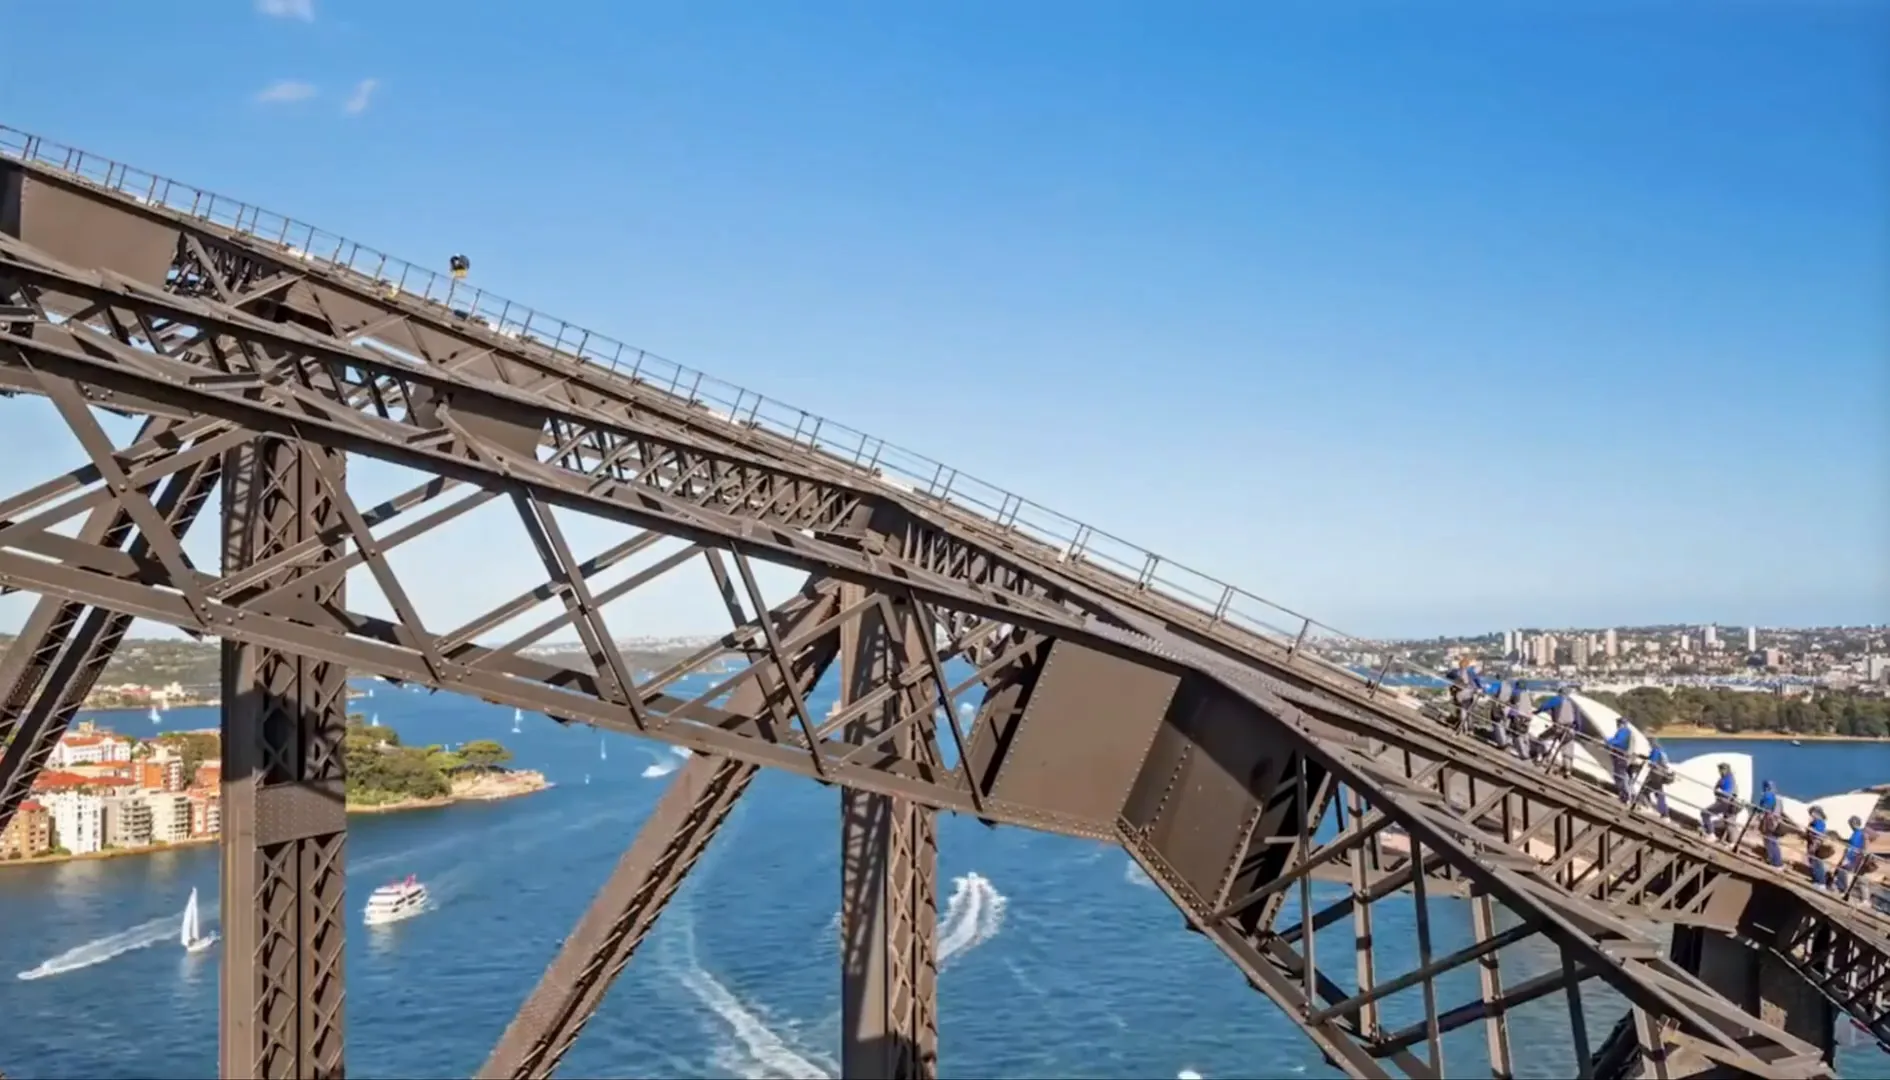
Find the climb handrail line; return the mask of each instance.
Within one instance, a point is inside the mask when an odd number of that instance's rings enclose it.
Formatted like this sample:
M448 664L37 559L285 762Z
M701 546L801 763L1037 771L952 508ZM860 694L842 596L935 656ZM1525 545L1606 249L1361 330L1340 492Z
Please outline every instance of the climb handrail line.
M920 454L544 313L293 218L0 124L0 157L33 164L132 199L255 237L296 260L341 270L371 280L404 299L439 304L449 313L499 335L561 353L701 405L721 420L747 425L878 474L890 486L956 506L1009 530L1198 611L1215 623L1224 622L1281 644L1346 643L1371 654L1386 653L1382 647L1152 552ZM1398 656L1386 666L1425 675L1434 674Z
M32 164L131 199L251 236L293 259L367 278L402 299L440 305L449 314L504 337L544 348L707 408L716 419L766 432L798 447L830 455L872 474L889 486L964 510L986 528L991 524L1045 546L1072 566L1098 570L1199 613L1212 626L1223 623L1286 649L1286 660L1309 659L1327 671L1375 690L1395 671L1435 680L1436 672L1386 648L1169 559L920 454L629 345L295 219L1 124L0 156ZM1307 648L1341 645L1371 657L1375 672L1367 677ZM1599 745L1606 741L1577 731L1576 738ZM1741 793L1744 809L1756 809Z

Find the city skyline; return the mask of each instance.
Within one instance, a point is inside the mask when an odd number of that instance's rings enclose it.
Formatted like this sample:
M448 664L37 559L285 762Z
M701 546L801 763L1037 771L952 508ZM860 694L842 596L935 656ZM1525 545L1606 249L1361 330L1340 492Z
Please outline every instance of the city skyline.
M744 10L710 31L674 13L582 6L584 17L493 28L420 2L382 13L339 1L286 21L220 6L129 10L76 40L47 8L16 12L17 30L43 43L0 74L6 122L281 211L424 263L467 252L477 284L903 445L1358 636L1412 635L1535 618L1583 625L1708 613L1744 624L1860 623L1890 618L1887 473L1882 303L1890 278L1867 222L1890 223L1890 181L1855 163L1881 161L1884 12L1663 11L1521 24L1461 13L1386 14L1369 27L1311 13L1259 17L1242 7L1150 37L1146 13L1107 4L1088 9L1079 41L1055 12L799 15ZM409 590L450 627L490 584L466 568L524 561L516 534L464 533L457 557L417 561ZM4 481L19 488L79 460L40 404L12 399L0 437ZM651 633L715 633L722 611L707 585L669 592L638 622ZM466 113L557 148L558 164L482 149L436 117ZM460 77L465 67L523 51L574 58L519 88ZM230 63L152 99L167 48L214 49ZM1491 432L1540 420L1562 433L1513 454ZM601 140L574 100L613 116L615 135ZM438 47L420 56L387 43L423 33ZM20 625L20 598L6 597L0 627ZM378 467L358 467L364 487L389 487ZM714 45L713 72L687 61Z

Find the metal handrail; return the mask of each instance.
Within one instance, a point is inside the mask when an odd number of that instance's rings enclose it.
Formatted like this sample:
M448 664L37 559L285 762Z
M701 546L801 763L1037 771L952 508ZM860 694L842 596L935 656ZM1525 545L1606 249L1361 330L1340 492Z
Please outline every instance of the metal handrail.
M1210 624L1226 624L1277 643L1297 658L1311 648L1345 643L1362 652L1385 653L1384 646L1357 637L913 451L622 342L289 217L0 124L0 156L29 163L149 205L215 224L274 246L290 259L368 278L392 297L436 304L503 337L535 344L702 405L723 420L763 430L795 445L824 452L877 475L892 486L954 506L1061 553L1067 562L1105 570L1140 590L1159 594L1204 616ZM1429 671L1398 656L1390 665L1429 676Z
M527 342L701 406L719 419L776 436L800 448L823 452L877 476L884 483L968 513L979 526L1039 543L1077 573L1099 571L1140 592L1155 594L1196 613L1210 629L1225 625L1283 648L1287 664L1304 659L1361 684L1367 694L1375 694L1395 670L1435 680L1437 672L1368 639L1363 639L1083 523L923 455L632 346L283 215L0 124L0 156L26 162L131 199L230 229L271 245L293 260L354 274L374 282L394 298L435 304L502 337ZM1377 667L1369 679L1313 650L1333 651L1342 647Z

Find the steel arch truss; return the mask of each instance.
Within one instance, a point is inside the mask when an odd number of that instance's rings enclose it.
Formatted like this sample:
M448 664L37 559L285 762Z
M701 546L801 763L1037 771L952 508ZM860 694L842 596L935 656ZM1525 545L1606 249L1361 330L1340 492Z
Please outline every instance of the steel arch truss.
M1182 633L1108 580L1007 543L863 472L558 358L556 352L403 310L226 235L170 223L144 239L163 259L143 276L67 264L20 239L0 236L0 388L48 397L86 451L86 464L0 502L0 587L43 593L42 635L8 658L2 822L26 790L82 687L131 616L225 639L238 729L252 732L254 853L255 909L273 911L254 935L255 1005L293 978L333 987L269 1012L226 1070L233 1075L339 1075L338 687L342 669L456 692L688 748L697 752L492 1054L486 1076L548 1075L760 765L845 787L843 882L849 1074L927 1076L936 1071L934 811L1123 843L1198 928L1341 1067L1355 1076L1443 1074L1442 1038L1460 1024L1485 1019L1492 1070L1509 1071L1505 1016L1531 997L1563 992L1578 1016L1581 988L1598 977L1630 1001L1637 1051L1663 1062L1687 1057L1761 1076L1819 1076L1818 1050L1736 1007L1674 965L1622 909L1680 918L1714 912L1738 872L1586 794L1312 679L1287 678L1276 659ZM427 626L387 553L489 502L515 514L545 572L542 584L451 629ZM639 673L614 642L604 612L658 576L700 559L729 609L731 632L666 671ZM1369 949L1376 903L1403 888L1416 900L1419 967L1388 978ZM192 565L182 535L217 479L243 484L218 571ZM434 479L373 507L357 506L344 484L343 453L416 468ZM585 514L642 530L587 559L573 549L558 514ZM756 581L757 559L806 572L800 591L771 607ZM111 447L91 412L98 407L152 418L128 446ZM607 589L593 580L663 539L687 545ZM1355 947L1335 975L1321 967L1320 929L1350 920ZM341 582L364 569L394 615L348 609ZM1556 969L1505 980L1497 956L1540 944ZM809 712L809 689L838 658L842 701L825 717ZM1452 948L1431 915L1466 898L1471 942ZM1425 1000L1419 1026L1386 1027L1396 994L1414 987ZM1884 978L1827 981L1833 992L1881 1004ZM567 627L583 641L582 662L532 648ZM1452 973L1476 966L1476 1001L1447 1008ZM544 604L557 609L503 645L480 643ZM1600 1057L1572 1022L1570 1062ZM1329 902L1313 888L1337 876L1349 892ZM1833 971L1832 962L1807 945L1805 971Z

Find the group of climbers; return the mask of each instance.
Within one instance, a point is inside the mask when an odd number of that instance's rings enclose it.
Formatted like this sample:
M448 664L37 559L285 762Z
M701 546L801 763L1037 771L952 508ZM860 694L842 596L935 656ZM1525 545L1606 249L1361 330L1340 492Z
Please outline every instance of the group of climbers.
M1446 672L1456 731L1465 735L1474 731L1479 700L1487 697L1488 740L1498 749L1567 776L1573 765L1572 747L1580 736L1582 714L1569 685L1535 703L1521 678L1483 681L1473 661L1467 660ZM1676 777L1665 749L1651 736L1645 758L1633 752L1633 731L1626 718L1619 718L1614 733L1605 740L1615 794L1625 805L1650 805L1658 818L1671 821L1667 790ZM1812 806L1803 836L1810 879L1815 886L1848 895L1852 884L1873 868L1864 821L1855 816L1849 818L1850 835L1840 856L1836 849L1823 807ZM1710 805L1699 812L1700 831L1706 838L1736 846L1743 833L1734 834L1743 803L1730 764L1721 762ZM1754 807L1768 865L1784 868L1784 854L1779 840L1788 833L1773 781L1765 780ZM1531 736L1532 718L1546 714L1549 721ZM1634 770L1643 761L1647 765L1637 789Z

